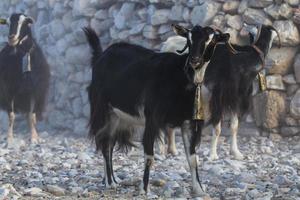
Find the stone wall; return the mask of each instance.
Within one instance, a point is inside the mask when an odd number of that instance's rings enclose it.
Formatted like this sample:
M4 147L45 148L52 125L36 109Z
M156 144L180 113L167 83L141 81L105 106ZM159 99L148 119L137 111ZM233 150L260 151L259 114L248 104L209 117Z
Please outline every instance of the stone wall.
M284 135L294 135L300 133L300 56L298 49L300 41L298 29L300 21L299 0L244 0L240 1L210 0L107 0L0 0L1 17L6 17L15 12L24 12L37 20L34 26L35 37L45 53L51 68L52 77L48 108L41 128L51 129L51 133L63 133L86 134L87 130L86 126L89 114L89 107L86 92L86 87L89 82L91 74L89 64L90 52L81 28L85 26L92 26L99 35L104 48L117 41L126 41L142 45L149 48L159 49L162 41L173 34L170 27L170 23L178 23L187 27L197 24L204 25L214 25L224 31L230 32L232 43L248 43L246 26L257 23L272 24L279 31L283 44L283 48L273 48L266 62L267 71L268 91L263 93L259 93L254 97L253 121L250 115L245 121L251 125L255 123L265 131L270 132L278 132ZM0 42L2 47L7 37L7 27L1 26L0 31ZM1 114L1 124L5 124L6 114ZM5 129L5 125L0 127Z

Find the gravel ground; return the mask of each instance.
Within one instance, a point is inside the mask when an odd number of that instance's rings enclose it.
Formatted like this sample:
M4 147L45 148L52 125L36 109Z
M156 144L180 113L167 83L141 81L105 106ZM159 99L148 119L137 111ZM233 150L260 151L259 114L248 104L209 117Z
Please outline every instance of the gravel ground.
M29 145L26 136L16 134L16 146L11 149L6 149L4 134L0 135L0 199L80 199L84 200L91 199L142 199L146 196L139 196L138 188L143 172L144 161L142 148L136 148L125 154L118 152L114 153L114 166L116 174L122 181L116 189L106 190L102 184L103 172L103 160L100 154L95 153L94 145L85 138L63 137L58 135L54 136L45 132L41 134L42 142L35 146ZM234 160L229 154L229 142L227 138L221 136L218 149L220 159L212 162L208 161L210 137L205 135L198 152L200 163L199 171L202 184L210 198L215 199L258 199L262 200L273 199L300 199L300 137L282 138L278 135L272 134L268 137L249 137L239 138L240 149L246 158L242 161ZM191 179L182 145L181 138L177 136L178 150L178 156L166 156L156 155L155 163L151 175L151 191L147 198L161 199L172 198L193 199L191 192Z

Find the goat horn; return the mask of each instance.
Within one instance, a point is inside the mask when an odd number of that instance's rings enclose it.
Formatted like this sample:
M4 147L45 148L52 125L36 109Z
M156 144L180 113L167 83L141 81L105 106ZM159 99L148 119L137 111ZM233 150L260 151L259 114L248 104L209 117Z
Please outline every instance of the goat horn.
M176 50L177 53L182 54L188 47L188 42L187 42L182 50Z
M275 31L278 37L279 43L279 49L281 46L281 39L278 31L272 26L270 26L271 29Z
M0 18L0 24L4 24L2 25L7 24L7 20L2 18Z
M234 48L230 42L228 41L227 40L226 44L230 51L234 54L240 53L235 49Z

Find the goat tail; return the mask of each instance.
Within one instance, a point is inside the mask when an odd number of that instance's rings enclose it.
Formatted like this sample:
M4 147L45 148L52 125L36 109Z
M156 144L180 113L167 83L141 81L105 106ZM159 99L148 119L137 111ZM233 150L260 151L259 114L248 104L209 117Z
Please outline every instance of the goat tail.
M85 34L90 47L91 47L93 56L92 59L92 64L95 64L96 61L102 53L103 51L101 46L100 41L94 29L93 29L89 27L84 27L83 30Z

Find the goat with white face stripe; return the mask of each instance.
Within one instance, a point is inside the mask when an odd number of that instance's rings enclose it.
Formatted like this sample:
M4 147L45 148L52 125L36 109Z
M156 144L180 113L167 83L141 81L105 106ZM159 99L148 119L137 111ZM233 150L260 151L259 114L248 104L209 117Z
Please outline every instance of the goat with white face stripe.
M42 51L32 36L31 27L33 20L32 18L21 13L14 13L6 20L2 18L0 24L7 24L9 27L8 44L0 51L0 108L8 112L9 118L9 124L7 140L9 145L13 145L13 130L15 115L16 112L26 113L28 116L28 123L31 133L31 143L38 143L38 135L36 128L37 119L41 119L45 104L49 85L50 70Z
M31 26L33 23L33 19L23 14L13 14L12 16L7 19L7 23L9 26L9 31L8 42L10 46L15 46L21 42L25 37L29 35L31 36Z

